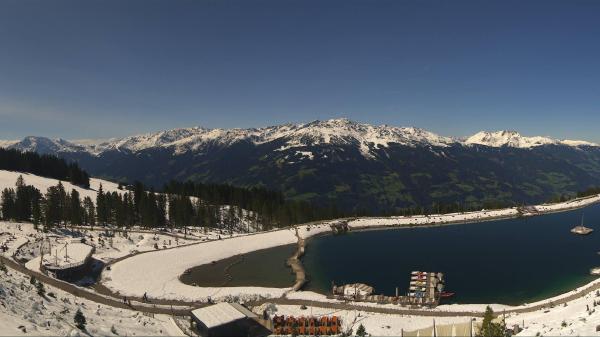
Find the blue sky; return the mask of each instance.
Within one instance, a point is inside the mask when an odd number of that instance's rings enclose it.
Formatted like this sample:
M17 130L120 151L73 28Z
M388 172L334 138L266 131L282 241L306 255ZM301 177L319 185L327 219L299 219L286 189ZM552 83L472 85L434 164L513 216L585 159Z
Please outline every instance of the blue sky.
M528 135L547 135L559 138L578 138L600 142L600 134L596 132L600 121L600 1L336 1L247 0L167 1L83 1L3 0L0 4L0 139L15 139L31 134L71 139L112 137L172 128L200 125L210 127L249 127L343 117L370 123L422 127L444 135L464 136L480 130L513 129Z

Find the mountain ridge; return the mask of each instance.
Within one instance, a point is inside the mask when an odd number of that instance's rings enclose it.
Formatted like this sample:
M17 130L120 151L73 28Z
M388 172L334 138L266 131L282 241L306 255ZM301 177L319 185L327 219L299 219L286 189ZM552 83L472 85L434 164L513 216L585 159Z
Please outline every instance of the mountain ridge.
M376 126L340 119L248 129L212 129L199 127L176 129L97 142L86 140L84 144L30 137L19 143L10 144L8 148L52 154L74 162L94 176L129 183L137 180L149 186L160 188L171 180L226 184L243 187L261 187L282 192L286 198L316 202L322 205L333 203L345 209L366 210L382 213L408 207L428 207L460 203L485 207L545 202L552 198L575 194L590 187L600 186L600 147L592 143L579 141L561 141L546 137L525 137L514 131L481 132L464 139L441 136L423 129L406 127Z
M196 127L172 129L104 140L69 141L59 138L53 138L29 136L20 141L0 141L0 147L13 148L25 151L32 151L45 153L68 152L85 152L97 156L107 151L123 151L136 152L153 148L175 148L175 155L191 151L198 151L211 144L226 145L244 141L257 145L284 139L284 148L299 148L307 146L332 143L337 144L355 144L365 157L373 157L371 147L388 147L391 143L410 146L421 146L444 147L455 145L469 146L478 145L492 147L530 148L547 145L561 145L573 147L600 147L596 143L578 140L561 140L543 136L526 137L515 131L481 131L471 136L464 138L442 136L424 129L413 127L398 127L386 125L375 125L356 122L344 118L322 121L316 120L311 122L295 124L289 123L257 128L233 128L229 129Z

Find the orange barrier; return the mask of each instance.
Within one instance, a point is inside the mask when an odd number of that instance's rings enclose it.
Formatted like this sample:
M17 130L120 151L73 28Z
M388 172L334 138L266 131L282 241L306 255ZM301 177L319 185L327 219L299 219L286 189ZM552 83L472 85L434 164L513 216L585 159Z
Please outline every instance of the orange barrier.
M272 320L273 324L273 334L278 335L290 335L292 334L318 336L316 335L336 335L341 333L341 319L337 316L306 317L302 316L301 317L287 316L279 316L275 315Z

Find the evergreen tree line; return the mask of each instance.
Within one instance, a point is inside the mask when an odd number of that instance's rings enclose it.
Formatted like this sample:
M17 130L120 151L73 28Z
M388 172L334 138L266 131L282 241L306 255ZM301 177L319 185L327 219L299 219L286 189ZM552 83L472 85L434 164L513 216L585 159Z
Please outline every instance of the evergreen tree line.
M180 197L175 201L178 212L183 219L201 218L206 212L211 213L210 205L225 205L234 206L238 210L243 209L251 211L261 217L257 221L261 223L265 229L309 222L319 220L330 219L349 216L367 215L362 212L346 212L339 210L333 202L323 208L310 203L302 201L286 200L282 193L259 187L247 188L237 187L225 184L207 184L191 182L183 182L171 181L163 187L163 192L169 195L176 195ZM195 197L199 200L194 207L189 199L181 197ZM234 212L233 208L229 207L229 213ZM229 216L226 218L231 219L236 217Z
M234 230L239 229L250 231L252 229L264 230L284 223L276 222L275 212L270 213L269 224L264 226L265 218L254 212L245 212L239 207L229 207L211 203L201 199L179 194L166 194L147 191L144 185L138 182L119 192L105 192L101 184L96 195L95 202L89 197L81 198L77 190L66 191L62 183L49 187L44 194L33 186L25 184L23 177L19 176L14 188L7 188L2 191L0 198L0 218L4 220L19 221L31 221L36 225L43 224L45 229L66 225L78 226L83 225L91 226L108 224L123 227L140 226L150 228L197 226ZM282 200L274 203L274 205L282 204ZM267 191L262 191L265 195L269 195Z
M30 185L26 185L21 175L17 180L14 188L7 188L2 191L0 199L0 205L1 217L3 220L22 221L29 221L33 222L35 226L42 224L47 228L51 228L62 224L81 225L85 224L92 225L95 223L95 209L93 201L88 197L81 200L79 192L75 189L68 193L61 182L54 186L49 187L44 195L36 188Z
M89 174L83 170L75 163L68 163L63 159L50 155L41 155L34 152L23 152L12 149L4 149L0 148L0 170L5 170L31 173L40 176L69 182L82 187L89 188Z
M595 186L587 189L578 193L577 196L578 198L585 197L589 196L596 195L600 194L600 187L595 187Z

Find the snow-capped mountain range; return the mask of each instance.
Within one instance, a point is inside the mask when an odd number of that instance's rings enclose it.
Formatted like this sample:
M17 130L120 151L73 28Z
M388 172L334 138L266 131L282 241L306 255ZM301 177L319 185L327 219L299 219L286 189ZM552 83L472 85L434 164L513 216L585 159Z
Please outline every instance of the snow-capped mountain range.
M261 128L237 129L212 129L200 127L183 128L105 140L93 140L69 141L62 139L51 139L43 137L27 137L20 141L0 141L0 147L15 148L22 150L50 153L86 152L95 156L110 150L135 152L155 148L171 148L177 154L193 151L200 151L205 147L211 145L229 145L239 142L249 142L255 144L261 144L279 140L284 142L283 149L323 144L331 144L356 145L362 154L369 157L373 148L387 147L392 143L409 146L418 146L445 147L453 145L461 145L465 146L478 145L497 147L530 148L545 145L563 145L573 147L589 146L598 147L598 144L584 141L560 140L544 137L526 137L514 131L480 132L465 139L441 136L422 129L411 127L397 127L385 125L377 126L351 121L347 119L332 119L325 121L317 121L301 124L286 124Z
M600 184L600 146L590 142L552 139L548 137L527 137L513 131L481 132L466 138L445 137L419 128L368 125L344 119L334 119L300 124L286 124L262 128L234 129L185 128L107 140L71 140L28 137L20 141L8 141L0 143L3 147L54 155L76 162L93 176L126 182L140 181L157 189L172 180L230 184L240 186L261 186L284 192L287 197L328 204L333 199L342 207L352 209L388 210L393 208L429 205L433 202L453 203L457 200L485 200L489 203L537 203L546 201L550 196L572 194Z

